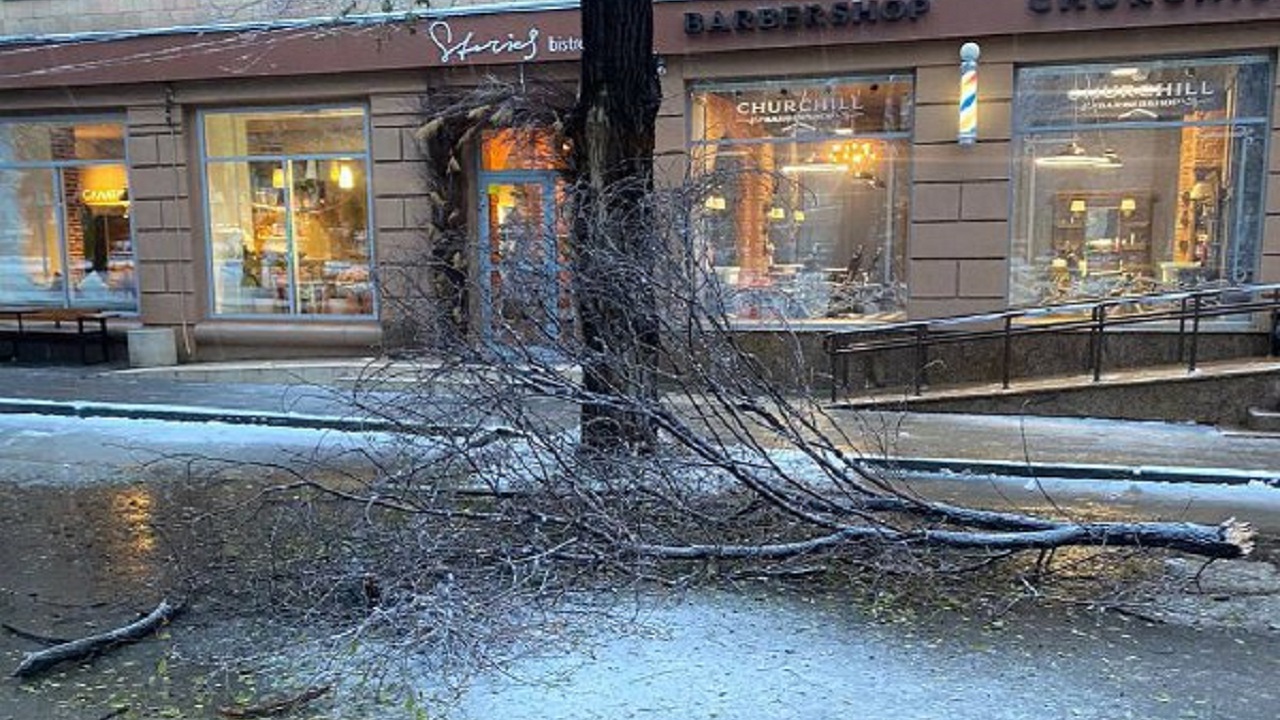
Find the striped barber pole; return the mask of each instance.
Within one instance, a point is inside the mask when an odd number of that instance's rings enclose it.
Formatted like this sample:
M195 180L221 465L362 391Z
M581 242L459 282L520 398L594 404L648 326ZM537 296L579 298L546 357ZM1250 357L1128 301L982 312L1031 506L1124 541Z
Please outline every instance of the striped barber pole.
M966 43L961 49L961 79L959 113L959 127L958 140L961 145L971 145L976 142L978 131L978 58L980 54L979 46L975 43Z

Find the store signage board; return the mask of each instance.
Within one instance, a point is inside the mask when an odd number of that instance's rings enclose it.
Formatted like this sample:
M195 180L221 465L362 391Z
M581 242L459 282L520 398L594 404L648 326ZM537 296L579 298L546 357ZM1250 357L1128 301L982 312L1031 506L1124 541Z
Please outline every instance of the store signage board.
M427 28L427 35L437 52L437 59L442 64L464 64L479 58L494 59L512 62L529 62L537 60L541 54L551 55L580 54L583 46L581 37L570 35L545 35L540 27L533 25L498 35L483 35L474 30L455 30L450 21L432 21Z
M1215 80L1185 79L1157 79L1144 82L1118 83L1105 83L1094 87L1069 90L1066 97L1078 106L1083 114L1117 120L1134 120L1180 119L1191 112L1206 112L1223 109L1225 96L1220 83Z
M1027 125L1035 127L1067 126L1123 122L1181 122L1193 114L1221 115L1229 110L1250 115L1265 113L1265 92L1261 101L1253 97L1257 88L1264 88L1270 83L1269 64L1265 58L1251 56L1237 60L1140 63L1133 65L1095 66L1078 70L1067 68L1045 68L1026 71L1021 82L1024 90L1020 111Z
M1210 11L1227 9L1232 6L1237 6L1246 4L1261 5L1267 4L1271 0L1027 0L1027 7L1033 13L1044 15L1053 14L1073 14L1083 12L1107 12L1120 10L1141 11L1148 11L1160 6L1175 8L1184 6L1199 8Z
M775 137L789 137L806 133L833 132L838 128L852 127L866 115L866 108L858 94L826 94L818 91L806 90L789 95L784 91L747 92L738 95L734 104L735 118L739 123L763 129L767 135Z
M499 11L429 16L416 23L393 23L377 34L357 26L289 27L243 34L231 29L207 30L198 44L188 32L151 34L92 42L33 42L0 46L0 83L8 90L263 77L294 77L461 66L489 66L576 60L583 51L578 9L567 7L527 12ZM664 56L787 48L795 49L942 40L972 41L996 35L1189 26L1238 23L1242 31L1262 32L1250 22L1280 21L1280 0L1051 0L1048 12L1043 0L865 0L802 2L781 0L692 0L654 4L654 51Z
M81 195L81 199L84 204L93 206L102 205L115 205L122 204L125 200L127 193L126 189L122 188L110 188L108 189L84 189Z
M731 119L734 124L750 131L739 136L783 138L864 134L898 130L905 125L903 106L909 105L910 84L886 82L881 83L831 84L749 87L695 91L695 96L704 97L732 110Z
M684 31L686 35L725 33L766 32L776 30L818 29L862 26L882 22L914 21L929 13L933 0L854 0L849 2L793 4L770 7L736 8L728 11L684 12Z

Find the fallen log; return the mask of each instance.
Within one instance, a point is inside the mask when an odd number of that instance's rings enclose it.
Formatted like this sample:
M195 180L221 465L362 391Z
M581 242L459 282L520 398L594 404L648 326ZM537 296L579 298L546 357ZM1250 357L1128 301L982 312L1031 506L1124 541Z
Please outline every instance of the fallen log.
M157 607L144 617L128 625L103 633L67 642L39 651L27 654L13 673L13 677L24 678L32 677L59 664L95 655L120 645L135 642L145 637L171 621L185 608L185 603L171 604L167 599L161 601Z

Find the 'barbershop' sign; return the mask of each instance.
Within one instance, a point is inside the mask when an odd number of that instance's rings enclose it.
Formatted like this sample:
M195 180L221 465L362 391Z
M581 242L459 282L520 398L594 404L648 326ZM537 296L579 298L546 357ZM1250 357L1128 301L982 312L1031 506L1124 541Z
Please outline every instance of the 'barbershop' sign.
M583 50L582 38L573 36L544 35L538 27L533 26L514 32L507 32L499 36L478 36L475 31L457 32L448 21L434 21L427 27L427 35L438 51L440 64L465 63L478 57L498 58L508 61L535 61L541 54L579 53Z
M1140 10L1147 10L1160 5L1177 7L1182 6L1199 6L1207 8L1223 8L1242 5L1247 3L1257 5L1270 0L1026 0L1029 10L1038 14L1048 14L1057 11L1064 13L1070 13L1082 11L1111 11L1120 8L1128 8Z
M836 28L867 25L879 22L913 21L928 13L931 6L931 0L855 0L825 4L812 3L771 7L745 8L729 11L717 11L710 13L684 12L684 29L686 34L737 33L778 30Z

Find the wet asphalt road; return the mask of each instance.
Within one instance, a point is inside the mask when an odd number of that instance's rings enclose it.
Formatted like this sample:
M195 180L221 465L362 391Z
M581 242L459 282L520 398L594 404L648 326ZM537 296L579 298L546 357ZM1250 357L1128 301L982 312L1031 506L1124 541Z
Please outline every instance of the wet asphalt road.
M1033 720L1065 718L1273 720L1280 713L1275 678L1280 676L1280 634L1178 627L1087 611L1016 614L995 622L948 612L925 618L875 620L837 594L809 597L749 587L743 594L700 593L680 600L645 598L634 605L626 629L580 627L580 640L567 650L522 659L505 671L477 676L462 695L431 705L431 716L467 720L650 718L657 720L696 718L892 718L896 720ZM117 483L138 478L141 466L161 454L192 453L238 459L308 458L372 438L318 430L9 415L0 417L0 548L0 620L53 633L73 635L148 608L166 564L146 530L150 515L166 512L164 496ZM76 720L99 717L123 696L136 706L125 718L213 718L214 709L181 687L205 669L187 662L234 630L196 615L167 638L124 649L85 668L73 667L53 685L23 685L7 678L0 682L0 720ZM1274 513L1280 491L1268 487L1152 489L1139 484L1064 483L1053 487L1055 497L1066 503L1074 487L1080 503L1177 517L1203 511L1206 518L1246 511ZM1042 488L1024 478L1001 481L989 478L909 478L945 494L1034 507ZM313 718L352 720L413 718L402 708L370 707L355 688L345 687L311 709ZM0 663L11 668L31 644L0 635ZM1176 444L1221 441L1201 428L1190 427L1181 441L1152 450L1152 458L1167 457ZM926 426L907 426L904 441L922 442ZM1100 443L1116 428L1094 423ZM166 658L167 680L155 679L161 657ZM435 692L425 677L418 687Z

